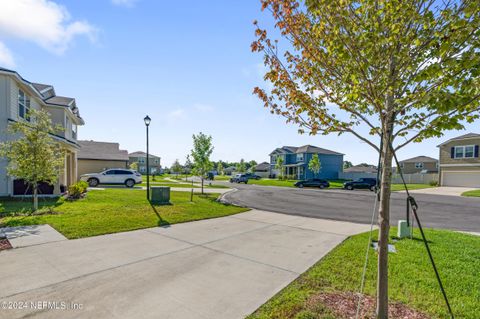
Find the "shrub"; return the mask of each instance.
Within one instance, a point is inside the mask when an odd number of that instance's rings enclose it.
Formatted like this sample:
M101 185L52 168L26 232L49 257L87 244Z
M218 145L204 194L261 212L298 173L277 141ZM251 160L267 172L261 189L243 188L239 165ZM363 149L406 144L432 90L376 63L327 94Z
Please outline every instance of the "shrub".
M433 180L429 182L429 185L432 186L438 186L438 181Z
M88 183L84 181L80 181L78 182L73 184L69 186L68 191L68 198L74 200L74 199L78 199L84 196L84 195L87 191Z

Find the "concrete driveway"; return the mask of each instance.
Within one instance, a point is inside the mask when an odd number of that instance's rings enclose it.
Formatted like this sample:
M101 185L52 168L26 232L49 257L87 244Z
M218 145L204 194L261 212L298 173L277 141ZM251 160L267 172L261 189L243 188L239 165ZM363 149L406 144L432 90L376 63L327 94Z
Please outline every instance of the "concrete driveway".
M475 188L459 187L437 187L433 188L430 188L414 190L410 190L410 193L419 194L439 195L450 196L461 196L461 194L467 191L475 190Z
M52 318L242 318L252 312L351 234L368 231L368 225L308 218L254 210L232 216L175 225L80 239L59 241L0 252L0 318L19 318L23 317Z

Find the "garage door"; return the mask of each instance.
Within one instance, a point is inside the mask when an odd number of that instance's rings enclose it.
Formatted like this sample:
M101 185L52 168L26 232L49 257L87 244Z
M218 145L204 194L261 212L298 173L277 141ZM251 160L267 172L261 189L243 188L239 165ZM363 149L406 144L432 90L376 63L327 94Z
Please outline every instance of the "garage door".
M480 172L471 171L469 172L443 172L442 176L443 176L442 186L446 186L469 187L480 187Z

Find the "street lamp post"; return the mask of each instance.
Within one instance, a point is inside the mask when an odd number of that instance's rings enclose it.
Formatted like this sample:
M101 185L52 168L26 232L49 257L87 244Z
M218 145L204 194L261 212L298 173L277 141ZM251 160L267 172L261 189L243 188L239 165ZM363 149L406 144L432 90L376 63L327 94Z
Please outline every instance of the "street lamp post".
M150 173L149 162L149 127L151 120L151 119L148 115L144 118L144 122L146 127L146 159L147 179L147 200L150 200L150 188L149 177Z

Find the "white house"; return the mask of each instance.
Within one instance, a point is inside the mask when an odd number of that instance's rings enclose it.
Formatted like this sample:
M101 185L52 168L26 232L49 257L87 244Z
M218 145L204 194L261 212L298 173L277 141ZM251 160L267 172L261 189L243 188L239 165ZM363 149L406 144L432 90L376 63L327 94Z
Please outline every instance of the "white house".
M40 190L42 194L60 194L64 189L77 180L77 151L79 147L77 140L77 127L85 124L80 115L74 98L57 96L53 86L49 85L30 82L21 77L17 72L0 67L0 143L16 138L8 133L7 129L10 123L21 121L29 121L27 114L30 109L44 110L50 113L53 125L62 125L64 130L51 136L60 142L66 151L64 168L58 181L53 186L41 185ZM0 196L22 195L28 194L28 190L22 181L7 175L6 169L7 163L6 159L0 157Z

